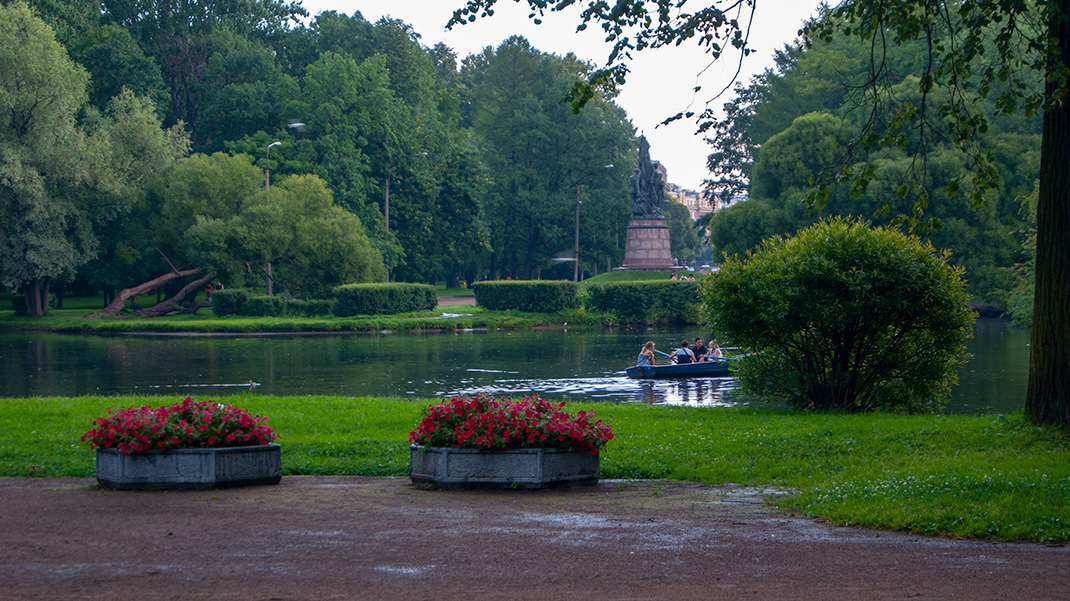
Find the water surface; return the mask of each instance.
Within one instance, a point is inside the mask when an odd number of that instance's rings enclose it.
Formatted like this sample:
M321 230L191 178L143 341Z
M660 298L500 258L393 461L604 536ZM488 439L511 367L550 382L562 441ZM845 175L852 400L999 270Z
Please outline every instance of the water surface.
M513 396L537 393L553 398L707 406L738 404L732 378L639 381L627 378L625 372L645 340L654 340L666 352L683 338L708 337L704 329L645 329L556 329L532 331L473 331L442 334L382 334L289 336L84 336L32 333L0 334L0 396L153 395L212 397L250 390L269 395L325 395L415 397L424 398L483 391ZM1000 413L1022 408L1028 370L1028 331L1014 328L999 320L981 320L969 348L975 356L962 371L949 411L959 413Z

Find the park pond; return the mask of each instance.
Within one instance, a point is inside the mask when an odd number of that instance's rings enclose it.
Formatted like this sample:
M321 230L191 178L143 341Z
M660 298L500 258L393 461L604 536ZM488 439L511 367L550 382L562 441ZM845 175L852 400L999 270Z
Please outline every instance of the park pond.
M708 337L710 332L696 328L563 328L536 330L470 331L434 334L266 335L176 335L104 336L39 333L0 333L0 397L103 395L156 395L210 398L251 390L266 395L326 395L431 398L461 393L487 392L499 396L522 396L534 393L555 399L707 406L739 405L732 378L639 381L628 378L623 369L632 364L644 340L654 340L660 350L668 351L685 338ZM972 359L963 369L947 411L954 413L982 414L1011 412L1022 408L1027 381L1029 332L995 319L978 320L970 347Z

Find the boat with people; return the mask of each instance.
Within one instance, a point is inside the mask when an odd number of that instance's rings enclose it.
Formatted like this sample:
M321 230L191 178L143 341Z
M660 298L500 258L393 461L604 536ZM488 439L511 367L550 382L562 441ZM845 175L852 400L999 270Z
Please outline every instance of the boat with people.
M634 366L627 368L628 377L640 379L661 378L710 377L722 377L730 375L730 365L727 359L720 360L674 364Z

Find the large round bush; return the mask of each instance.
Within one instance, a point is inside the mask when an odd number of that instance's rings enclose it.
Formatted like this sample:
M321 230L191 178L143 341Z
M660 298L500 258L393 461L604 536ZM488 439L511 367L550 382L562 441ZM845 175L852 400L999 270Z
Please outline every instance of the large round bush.
M975 315L970 311L960 269L948 264L946 254L935 251L931 245L893 229L872 228L868 224L838 219L818 223L790 238L773 237L744 257L731 257L701 286L706 312L721 342L749 350L736 371L744 390L789 402L796 407L858 411L881 409L915 411L940 409L957 377L955 370L967 360L966 345Z

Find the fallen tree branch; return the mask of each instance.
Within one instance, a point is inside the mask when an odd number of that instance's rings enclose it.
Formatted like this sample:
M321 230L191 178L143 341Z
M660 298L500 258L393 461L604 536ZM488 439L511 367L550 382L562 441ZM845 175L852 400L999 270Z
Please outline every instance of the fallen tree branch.
M209 281L216 276L216 272L210 272L210 273L189 283L173 296L154 306L137 311L137 314L142 317L158 317L174 311L179 304L192 292L194 294Z
M103 316L115 316L123 309L127 300L147 293L172 280L197 274L203 271L203 267L186 270L176 270L135 286L121 290L112 301L103 310L86 316L87 319Z

